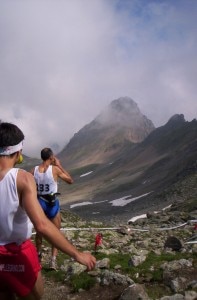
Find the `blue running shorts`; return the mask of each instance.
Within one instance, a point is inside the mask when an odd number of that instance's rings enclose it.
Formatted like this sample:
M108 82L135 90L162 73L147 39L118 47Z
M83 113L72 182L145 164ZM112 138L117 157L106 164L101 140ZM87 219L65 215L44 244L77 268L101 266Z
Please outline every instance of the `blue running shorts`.
M40 197L39 196L38 200L45 214L49 219L53 219L57 214L60 210L59 200L56 197L56 201L55 199L54 203L52 207L51 204L42 198Z

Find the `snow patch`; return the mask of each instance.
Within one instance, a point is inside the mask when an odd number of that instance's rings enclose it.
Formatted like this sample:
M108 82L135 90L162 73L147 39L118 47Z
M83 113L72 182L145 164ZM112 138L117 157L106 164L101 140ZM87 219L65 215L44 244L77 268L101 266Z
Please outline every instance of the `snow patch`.
M87 176L93 172L94 171L90 171L90 172L85 173L79 176L82 177L83 177Z
M148 192L150 193L146 193L136 197L131 198L130 199L131 195L125 196L118 199L113 200L108 203L112 203L112 206L124 206L138 199L146 196L151 193L153 192Z

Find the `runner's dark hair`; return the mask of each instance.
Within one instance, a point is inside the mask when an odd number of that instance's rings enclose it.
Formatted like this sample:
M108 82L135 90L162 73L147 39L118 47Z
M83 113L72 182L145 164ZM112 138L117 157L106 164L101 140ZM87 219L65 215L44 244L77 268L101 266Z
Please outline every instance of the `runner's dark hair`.
M4 147L13 146L19 144L23 139L24 141L24 135L22 131L14 124L6 122L0 122L0 147Z
M53 154L53 151L49 148L43 148L41 151L41 159L44 161L48 160Z

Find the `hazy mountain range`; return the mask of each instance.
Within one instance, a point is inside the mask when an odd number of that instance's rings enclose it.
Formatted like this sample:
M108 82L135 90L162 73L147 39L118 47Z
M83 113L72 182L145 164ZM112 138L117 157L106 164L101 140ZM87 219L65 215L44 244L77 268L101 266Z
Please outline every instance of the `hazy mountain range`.
M106 215L110 214L115 215L127 213L134 214L136 209L146 210L154 205L162 206L168 203L176 195L176 201L178 198L177 185L184 181L191 176L196 176L197 164L197 119L190 122L185 121L183 114L172 116L164 126L155 128L151 120L141 113L136 103L131 99L127 97L122 97L114 101L105 109L90 123L85 126L78 132L73 137L70 141L58 155L64 167L70 172L74 179L74 184L70 186L60 183L59 188L62 193L61 199L62 203L73 203L88 202L95 205L90 205L85 208L87 214L89 214L89 208L99 219L99 214ZM116 199L122 199L123 203L127 203L127 205L117 205L112 201ZM193 191L196 196L196 191L195 187L190 188L188 195ZM29 159L24 162L29 164L28 169L33 162ZM76 206L75 211L80 212L82 207ZM133 201L134 198L143 200ZM168 192L174 189L174 192Z
M127 146L132 147L137 143L142 142L155 128L152 122L145 116L141 113L136 103L132 99L125 97L112 101L110 105L103 110L93 121L85 126L77 133L72 138L59 155L59 157L64 164L68 167L78 167L93 163L107 163L107 162L117 158L121 151Z

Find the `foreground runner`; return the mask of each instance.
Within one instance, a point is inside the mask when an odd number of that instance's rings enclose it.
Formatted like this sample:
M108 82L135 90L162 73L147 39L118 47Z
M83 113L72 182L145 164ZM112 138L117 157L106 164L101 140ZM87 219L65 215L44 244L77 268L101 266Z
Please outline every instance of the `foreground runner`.
M15 299L15 295L25 299L40 300L44 290L40 264L38 258L36 248L30 240L33 226L35 230L58 249L67 254L83 265L87 266L87 271L95 268L96 260L91 254L78 251L62 234L54 224L47 219L37 199L37 194L35 181L33 176L27 171L13 167L21 160L21 155L23 146L24 134L16 125L9 123L0 123L0 300L7 300Z

